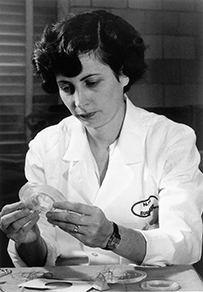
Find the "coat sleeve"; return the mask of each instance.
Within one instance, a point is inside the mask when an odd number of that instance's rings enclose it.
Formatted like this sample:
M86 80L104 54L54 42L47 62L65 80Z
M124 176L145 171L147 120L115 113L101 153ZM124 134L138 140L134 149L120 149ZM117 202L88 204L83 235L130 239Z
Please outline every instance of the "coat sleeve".
M25 170L25 174L28 181L35 182L41 184L46 183L46 179L43 166L43 161L41 158L41 152L40 141L36 139L30 142L28 152L26 156ZM47 261L45 265L54 266L56 259L59 254L59 252L56 240L56 232L55 227L49 224L44 216L40 216L40 220L38 222L41 234L47 245L48 250ZM26 266L26 265L19 256L15 247L15 241L9 240L8 248L8 252L13 262L16 267L21 266Z
M176 264L192 264L198 261L201 257L202 239L202 223L201 216L203 209L203 175L198 168L200 160L200 155L195 145L196 137L192 129L185 126L181 126L176 134L172 133L171 137L163 137L167 142L163 148L158 150L153 163L154 170L159 180L159 228L152 230L142 231L147 243L147 252L144 261L145 264L155 264L159 265Z
M55 228L51 226L51 225L47 223L45 218L41 218L39 224L39 226L41 230L41 234L44 239L46 243L48 252L47 257L47 259L45 265L48 266L55 266L55 262L59 254L57 247L57 245L55 239ZM11 259L15 267L26 267L26 264L22 260L18 254L18 253L15 247L15 243L13 240L9 240L8 248L8 252Z

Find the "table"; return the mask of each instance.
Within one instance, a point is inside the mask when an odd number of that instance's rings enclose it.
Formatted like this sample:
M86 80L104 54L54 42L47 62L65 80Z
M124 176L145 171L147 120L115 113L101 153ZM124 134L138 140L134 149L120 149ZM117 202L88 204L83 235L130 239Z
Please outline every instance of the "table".
M24 288L19 288L18 284L34 279L41 277L44 272L50 272L55 276L53 277L67 278L71 279L76 278L80 280L93 280L101 271L103 272L108 270L114 273L121 272L128 270L143 271L147 273L147 277L141 281L136 283L132 283L128 284L124 283L109 284L110 290L108 291L115 291L119 292L126 291L145 291L139 286L143 281L159 279L160 280L171 280L177 282L181 287L179 291L203 291L203 283L201 279L192 266L169 266L161 268L151 267L138 267L130 265L100 265L96 266L69 266L47 267L37 267L29 268L25 267L17 268L7 268L13 271L12 273L7 275L0 278L0 286L1 290L6 292L27 291L41 291ZM71 289L65 288L59 290L65 292L71 291ZM54 291L53 289L45 291ZM96 291L95 289L90 291ZM84 292L86 291L84 288Z

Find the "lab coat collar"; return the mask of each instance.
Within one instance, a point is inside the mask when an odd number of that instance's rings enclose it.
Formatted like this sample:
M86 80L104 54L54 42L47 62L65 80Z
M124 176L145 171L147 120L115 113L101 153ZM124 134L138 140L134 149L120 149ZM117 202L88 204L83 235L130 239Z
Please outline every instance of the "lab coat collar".
M63 158L63 160L68 161L80 161L83 156L85 152L86 146L87 142L88 144L85 127L83 126L81 122L74 117L73 116L71 117L73 122L69 124L68 133L71 137L68 147L68 148Z
M127 164L131 164L142 161L143 159L143 154L145 134L145 130L142 124L141 116L140 113L140 109L134 106L130 100L129 100L126 95L126 113L123 125L118 142L117 146L122 154L123 157L126 163Z
M123 125L116 147L118 147L119 151L123 158L126 164L132 164L143 160L143 148L145 135L145 131L141 121L140 109L134 106L125 94L126 102L126 113ZM81 122L74 117L72 117L73 121L70 125L69 130L71 136L70 143L66 152L62 160L71 161L77 161L81 160L85 152L86 146L88 142L85 127L81 123Z

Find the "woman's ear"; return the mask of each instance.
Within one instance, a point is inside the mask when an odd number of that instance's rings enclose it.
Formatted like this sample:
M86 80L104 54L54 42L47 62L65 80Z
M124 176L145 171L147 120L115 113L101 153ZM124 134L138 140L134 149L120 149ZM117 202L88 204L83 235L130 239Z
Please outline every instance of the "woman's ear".
M129 82L129 77L123 74L122 73L119 77L119 80L123 87L124 88Z

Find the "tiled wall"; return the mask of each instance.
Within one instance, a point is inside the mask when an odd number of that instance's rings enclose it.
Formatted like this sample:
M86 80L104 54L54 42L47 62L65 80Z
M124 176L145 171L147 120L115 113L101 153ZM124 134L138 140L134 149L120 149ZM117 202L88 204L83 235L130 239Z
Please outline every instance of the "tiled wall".
M121 16L132 24L142 35L146 43L149 47L146 54L148 66L148 71L144 79L132 88L129 94L134 103L142 107L161 106L203 105L203 4L203 0L75 0L63 1L68 11L77 12L89 9L105 9L113 13Z

